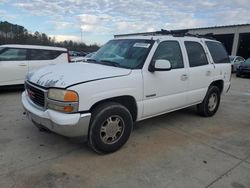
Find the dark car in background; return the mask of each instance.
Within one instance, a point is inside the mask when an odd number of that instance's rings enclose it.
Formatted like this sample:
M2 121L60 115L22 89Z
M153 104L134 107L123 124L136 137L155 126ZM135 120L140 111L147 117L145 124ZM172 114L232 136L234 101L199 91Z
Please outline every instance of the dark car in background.
M241 63L240 64L237 69L236 76L239 77L246 75L250 76L250 58L247 59L247 60Z

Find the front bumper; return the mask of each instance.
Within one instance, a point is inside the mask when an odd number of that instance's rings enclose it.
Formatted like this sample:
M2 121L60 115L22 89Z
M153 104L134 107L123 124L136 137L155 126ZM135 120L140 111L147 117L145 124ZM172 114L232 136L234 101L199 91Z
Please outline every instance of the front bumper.
M57 133L64 136L70 137L74 137L87 136L88 132L91 115L90 113L82 113L66 114L47 109L44 111L36 107L36 105L31 101L29 99L25 92L23 92L22 95L22 103L25 110L28 118L35 124L45 127L53 132Z

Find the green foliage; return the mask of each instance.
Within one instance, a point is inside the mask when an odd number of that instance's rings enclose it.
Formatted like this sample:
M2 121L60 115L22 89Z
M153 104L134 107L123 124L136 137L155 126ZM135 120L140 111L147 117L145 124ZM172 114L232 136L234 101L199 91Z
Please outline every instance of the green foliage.
M87 45L84 43L79 43L71 41L56 42L55 39L48 36L44 33L40 33L37 31L33 34L29 33L26 28L22 26L10 23L6 21L2 22L1 20L0 23L0 45L5 44L24 44L37 45L54 46L67 48L69 50L78 51L91 52L95 51L99 49L99 46L95 44L93 45Z

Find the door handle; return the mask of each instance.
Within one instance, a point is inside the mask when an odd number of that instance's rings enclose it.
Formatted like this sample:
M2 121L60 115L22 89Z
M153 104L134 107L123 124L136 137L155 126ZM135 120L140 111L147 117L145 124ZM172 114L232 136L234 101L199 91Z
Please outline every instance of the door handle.
M181 80L184 81L188 79L188 75L187 74L183 74L182 76L181 74Z

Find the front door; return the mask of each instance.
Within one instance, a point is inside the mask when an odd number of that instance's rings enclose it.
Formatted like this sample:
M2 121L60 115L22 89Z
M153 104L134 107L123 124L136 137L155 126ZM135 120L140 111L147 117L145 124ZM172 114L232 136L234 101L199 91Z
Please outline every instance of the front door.
M186 93L188 85L188 74L187 70L184 65L183 57L182 52L180 45L178 41L162 41L158 46L153 56L152 61L153 62L158 59L164 59L169 61L171 65L171 70L167 71L160 71L150 72L147 70L143 70L144 88L144 105L143 118L144 118L164 113L173 110L180 108L187 105L187 98Z

